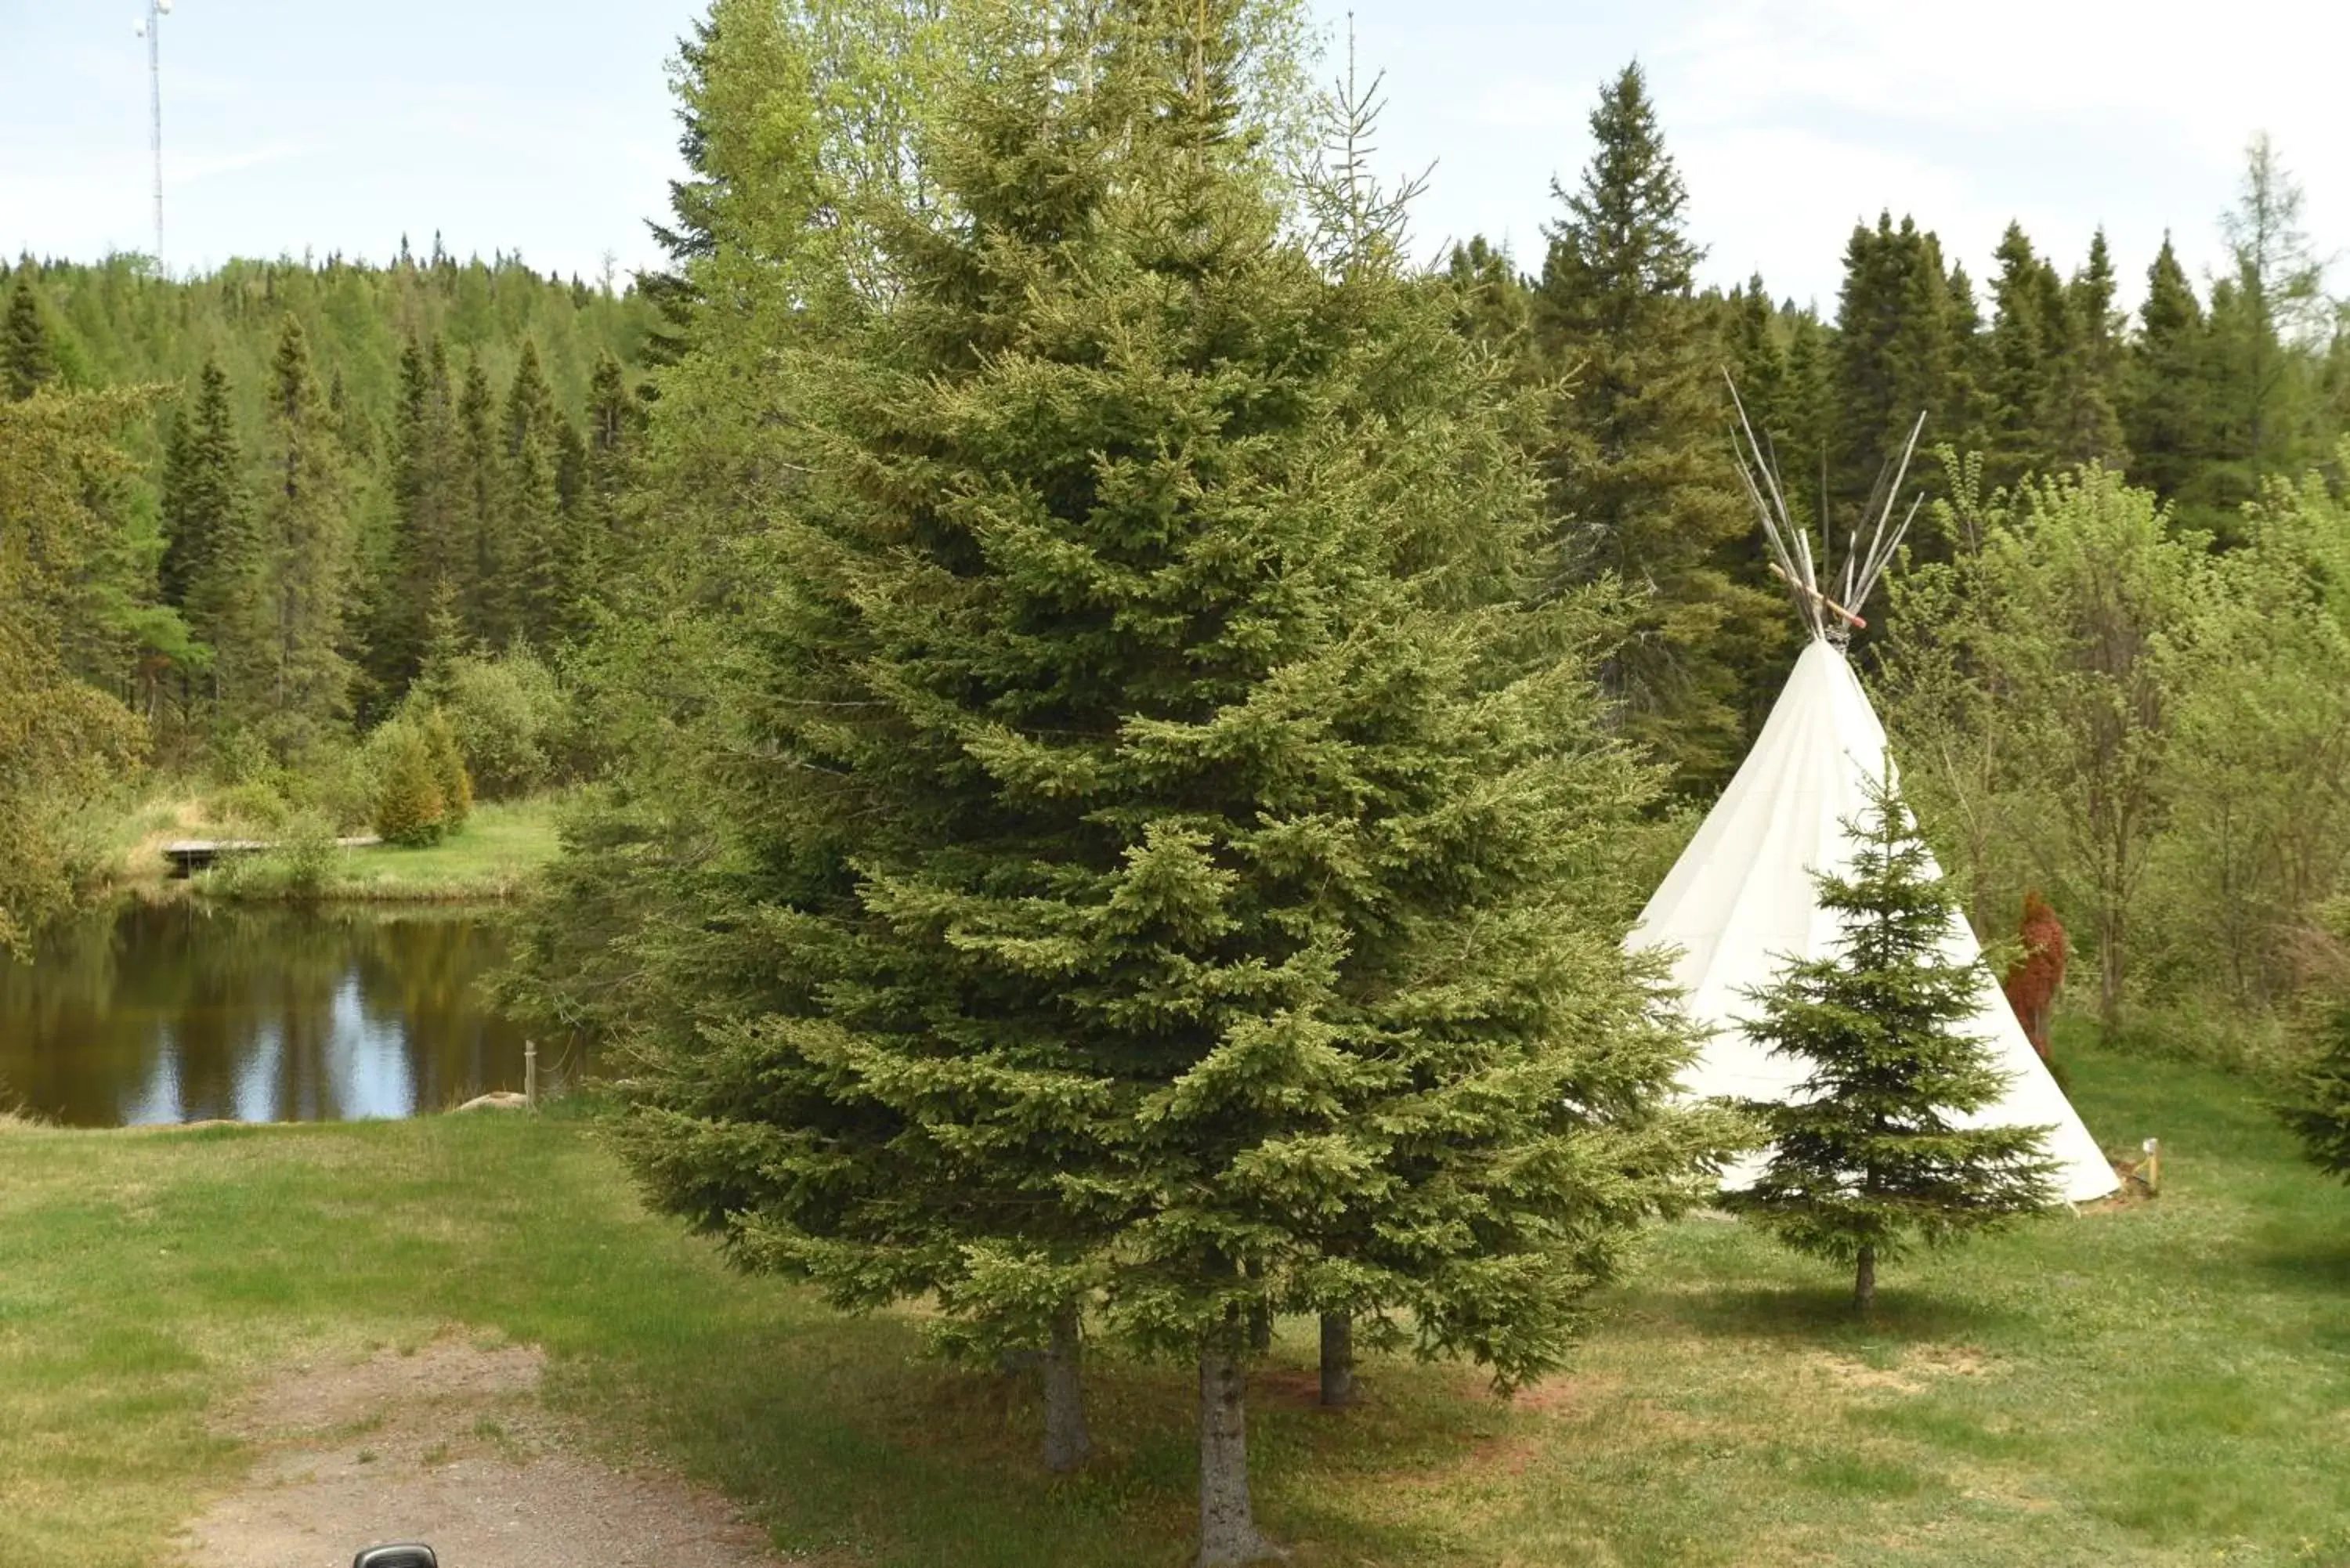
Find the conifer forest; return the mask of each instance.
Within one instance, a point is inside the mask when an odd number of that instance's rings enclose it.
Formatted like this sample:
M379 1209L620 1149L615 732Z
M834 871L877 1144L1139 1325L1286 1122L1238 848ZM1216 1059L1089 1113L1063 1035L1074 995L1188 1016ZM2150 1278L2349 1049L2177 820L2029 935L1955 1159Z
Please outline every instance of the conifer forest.
M1309 1334L1324 1407L1354 1406L1357 1368L1445 1365L1506 1396L1573 1370L1664 1228L1731 1219L1858 1275L1857 1318L1905 1310L1913 1262L1972 1236L2066 1224L2035 1129L1958 1130L2008 1082L1960 1026L2058 932L2070 976L2025 1024L2054 1074L2208 1073L2318 1181L2350 1177L2350 301L2282 145L2249 130L2233 206L2187 213L2140 277L2010 225L1973 277L1919 209L1875 213L1844 235L1835 297L1799 304L1765 276L1712 287L1665 102L1637 62L1607 72L1534 244L1430 240L1373 153L1383 88L1310 41L1287 1L712 0L672 66L683 156L651 271L584 280L404 236L385 258L254 259L166 273L144 256L18 257L0 274L0 949L37 969L46 934L124 894L126 826L162 798L213 801L219 829L328 857L341 840L459 853L490 809L549 811L562 840L509 905L492 999L536 1038L592 1046L594 1125L648 1209L846 1321L907 1314L927 1355L1014 1388L1045 1474L1103 1473L1099 1367L1176 1367L1189 1547L1201 1564L1266 1560L1312 1516L1260 1494L1301 1440L1251 1454L1253 1381L1278 1334ZM1882 939L1787 967L1756 1037L1818 1067L1811 1099L1767 1106L1678 1092L1706 1044L1634 922L1752 748L1811 634L1756 519L1766 494L1837 564L1883 515L1909 529L1878 590L1837 628L1898 764L1869 808L1859 870L1820 872L1823 907ZM2131 1194L2140 1131L2088 1119ZM1935 956L1953 919L1986 947L1989 971ZM1769 1143L1770 1174L1722 1199L1723 1168ZM1716 1560L1662 1546L1560 1561ZM2350 1542L2310 1522L2311 1563Z

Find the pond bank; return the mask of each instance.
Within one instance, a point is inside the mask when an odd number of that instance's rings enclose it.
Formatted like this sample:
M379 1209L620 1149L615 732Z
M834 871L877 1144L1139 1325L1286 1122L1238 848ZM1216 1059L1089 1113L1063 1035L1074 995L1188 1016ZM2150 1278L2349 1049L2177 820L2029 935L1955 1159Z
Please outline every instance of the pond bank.
M152 897L182 890L197 897L238 901L331 900L378 903L494 902L518 898L533 874L560 851L556 822L564 796L547 794L477 805L463 831L433 846L413 848L384 844L318 845L306 867L299 846L229 858L181 882L172 882L166 846L177 840L204 837L285 837L282 833L228 832L204 820L201 806L192 802L164 802L143 808L126 827L109 881L118 888Z

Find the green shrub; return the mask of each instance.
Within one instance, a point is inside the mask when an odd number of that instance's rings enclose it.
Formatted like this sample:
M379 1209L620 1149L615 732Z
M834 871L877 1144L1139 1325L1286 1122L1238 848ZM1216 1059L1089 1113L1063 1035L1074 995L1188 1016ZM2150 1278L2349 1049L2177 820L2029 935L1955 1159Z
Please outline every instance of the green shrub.
M304 812L293 818L273 858L279 862L288 892L297 898L315 898L322 892L332 872L338 852L335 823L315 812Z
M411 846L427 846L439 841L447 830L448 806L440 774L421 725L397 719L379 728L369 745L377 765L373 816L376 832L389 843Z
M442 791L446 828L450 834L461 830L469 816L473 799L473 790L469 773L444 712L436 706L427 711L420 726Z
M442 685L442 711L474 784L484 798L500 799L525 794L556 782L572 722L571 704L551 669L535 654L519 649L498 657L462 656L450 661Z
M252 777L212 792L203 804L207 818L236 835L274 833L283 827L289 815L288 805L273 783Z
M276 846L266 853L229 856L207 874L207 890L214 897L239 899L314 899L323 894L335 868L339 850L336 841L335 825L316 812L299 812L291 816Z
M372 820L377 771L364 747L349 740L337 737L317 742L303 754L298 766L280 770L278 789L295 815L308 814L322 818L338 832L358 831Z

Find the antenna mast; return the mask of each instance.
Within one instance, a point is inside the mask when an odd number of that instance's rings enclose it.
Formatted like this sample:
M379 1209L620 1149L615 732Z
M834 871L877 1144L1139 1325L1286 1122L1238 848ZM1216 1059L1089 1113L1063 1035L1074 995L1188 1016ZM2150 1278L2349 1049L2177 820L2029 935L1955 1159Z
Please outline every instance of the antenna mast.
M151 141L153 161L153 205L156 266L159 274L164 271L164 224L162 151L162 124L160 72L160 20L171 11L171 0L149 0L147 18L136 26L136 34L147 41L151 79Z

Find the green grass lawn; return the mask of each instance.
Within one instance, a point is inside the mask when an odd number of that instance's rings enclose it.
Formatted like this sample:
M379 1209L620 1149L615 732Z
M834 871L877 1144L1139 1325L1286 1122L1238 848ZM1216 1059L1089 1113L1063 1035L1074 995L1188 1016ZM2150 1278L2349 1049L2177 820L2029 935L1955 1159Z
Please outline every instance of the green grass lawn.
M338 851L320 897L375 900L459 900L513 897L530 872L552 859L559 849L556 819L563 799L555 794L476 805L463 831L431 846L412 848L386 845ZM283 869L269 857L232 865L203 878L205 889L224 897L268 898L285 896Z
M1251 1395L1260 1518L1305 1564L2350 1563L2350 1194L2306 1169L2241 1084L2187 1065L2129 1063L2074 1046L2075 1098L2109 1145L2164 1137L2167 1189L2158 1201L2075 1218L2064 1213L1950 1257L1887 1268L1875 1322L1853 1323L1844 1277L1785 1256L1732 1224L1697 1218L1660 1233L1639 1280L1607 1295L1575 1367L1508 1407L1489 1399L1467 1369L1373 1362L1365 1407L1336 1417L1311 1408L1309 1324L1289 1324ZM584 1116L158 1133L0 1131L0 1563L80 1567L167 1561L172 1529L244 1470L246 1453L209 1428L205 1413L297 1347L418 1343L449 1324L545 1345L554 1403L742 1498L781 1545L832 1563L1177 1565L1189 1541L1191 1391L1188 1371L1097 1356L1090 1388L1100 1459L1066 1481L1035 1467L1036 1412L993 1380L924 1361L913 1315L841 1321L788 1285L731 1276L707 1248L642 1212Z

